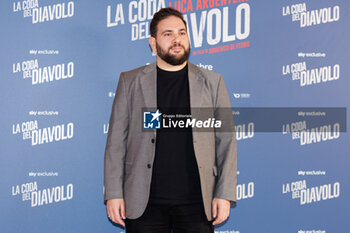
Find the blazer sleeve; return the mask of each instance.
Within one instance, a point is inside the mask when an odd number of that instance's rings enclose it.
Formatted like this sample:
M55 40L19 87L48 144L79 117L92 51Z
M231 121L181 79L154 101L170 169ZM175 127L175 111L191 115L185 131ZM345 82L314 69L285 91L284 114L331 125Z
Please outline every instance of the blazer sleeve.
M119 79L115 96L112 107L112 110L109 122L109 126L104 158L104 200L107 200L117 198L123 198L124 163L126 154L127 139L128 135L129 119L129 114L128 105L125 82L123 73L121 73Z
M229 98L223 77L220 74L216 96L215 107L215 119L222 121L222 129L215 129L215 140L216 162L217 167L218 171L218 175L216 184L215 188L214 197L229 200L233 204L237 202L236 196L237 174L237 154L236 135L234 127L233 116Z

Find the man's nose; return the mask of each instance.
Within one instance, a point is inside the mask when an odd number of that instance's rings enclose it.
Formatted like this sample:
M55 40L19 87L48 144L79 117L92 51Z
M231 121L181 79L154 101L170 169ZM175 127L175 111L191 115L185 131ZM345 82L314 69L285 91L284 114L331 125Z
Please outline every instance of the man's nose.
M179 43L180 41L180 35L179 34L175 34L174 37L174 41L173 39L174 42Z

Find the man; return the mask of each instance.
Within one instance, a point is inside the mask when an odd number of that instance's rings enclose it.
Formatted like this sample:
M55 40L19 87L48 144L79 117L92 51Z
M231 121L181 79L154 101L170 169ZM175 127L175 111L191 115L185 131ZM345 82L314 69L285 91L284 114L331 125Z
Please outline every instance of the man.
M171 8L163 8L154 15L150 26L151 36L149 42L152 49L157 56L156 62L130 71L121 73L111 113L105 156L105 172L104 179L107 213L111 221L126 227L126 232L158 233L181 233L192 232L205 233L214 232L214 226L228 219L231 204L236 203L236 178L237 156L235 134L233 128L225 132L214 130L206 132L199 132L194 129L180 129L175 127L171 132L164 129L142 130L142 114L145 107L158 109L160 113L174 113L168 107L178 110L185 114L192 114L192 119L201 117L197 108L210 108L216 119L222 119L233 123L232 111L225 115L219 109L230 108L230 102L222 75L199 68L188 62L190 47L186 24L181 13Z

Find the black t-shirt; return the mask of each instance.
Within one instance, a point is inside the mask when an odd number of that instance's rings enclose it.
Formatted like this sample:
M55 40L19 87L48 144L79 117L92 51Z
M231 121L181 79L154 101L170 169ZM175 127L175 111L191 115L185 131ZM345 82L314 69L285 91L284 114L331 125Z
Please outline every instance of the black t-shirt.
M169 204L197 203L202 201L199 173L193 146L192 129L190 128L185 129L181 128L169 129L163 128L157 130L155 159L154 160L150 196L150 203ZM190 114L190 103L188 73L188 64L184 68L178 71L166 71L157 67L157 107L162 114L174 114L178 113L185 114Z

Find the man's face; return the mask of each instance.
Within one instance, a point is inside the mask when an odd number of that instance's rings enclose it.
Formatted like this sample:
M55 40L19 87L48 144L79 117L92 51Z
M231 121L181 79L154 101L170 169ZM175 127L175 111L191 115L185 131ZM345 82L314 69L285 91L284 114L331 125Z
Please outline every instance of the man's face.
M156 51L158 56L163 60L169 64L174 65L180 65L184 63L188 59L190 52L189 38L188 37L186 27L182 20L179 18L174 16L170 16L158 22L157 29L157 33L155 41Z

